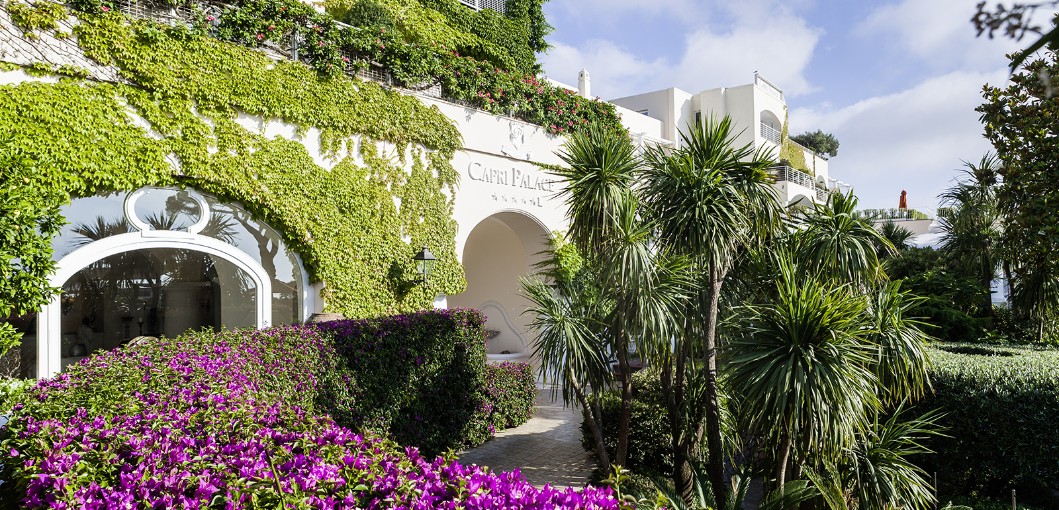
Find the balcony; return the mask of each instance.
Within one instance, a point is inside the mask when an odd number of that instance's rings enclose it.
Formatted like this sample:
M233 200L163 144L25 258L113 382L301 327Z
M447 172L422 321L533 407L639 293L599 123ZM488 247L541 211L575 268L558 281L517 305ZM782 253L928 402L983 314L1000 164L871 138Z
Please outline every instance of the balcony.
M927 214L914 209L904 208L891 208L889 209L866 209L855 212L857 217L867 219L874 221L893 221L916 220L924 220L930 218Z
M506 14L506 0L458 0L463 4L475 10L491 9L501 14Z
M760 125L760 136L765 139L777 145L780 145L782 141L782 135L781 131L769 125L762 122Z
M770 169L770 174L778 181L786 181L815 191L815 200L818 202L826 202L831 191L829 189L817 186L816 182L813 176L789 166L777 166Z

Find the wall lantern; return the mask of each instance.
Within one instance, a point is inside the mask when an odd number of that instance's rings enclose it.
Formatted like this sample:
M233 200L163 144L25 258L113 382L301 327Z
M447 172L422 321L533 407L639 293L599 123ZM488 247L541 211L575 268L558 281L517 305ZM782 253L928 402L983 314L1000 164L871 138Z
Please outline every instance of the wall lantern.
M422 283L426 283L429 275L431 273L436 257L424 245L421 249L412 259L416 262L417 270L420 274Z

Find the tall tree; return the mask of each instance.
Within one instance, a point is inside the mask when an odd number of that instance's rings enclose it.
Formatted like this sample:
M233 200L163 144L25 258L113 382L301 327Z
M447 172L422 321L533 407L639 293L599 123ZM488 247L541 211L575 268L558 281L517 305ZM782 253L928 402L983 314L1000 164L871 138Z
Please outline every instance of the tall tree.
M688 284L686 265L681 258L668 257L664 251L657 250L652 237L654 226L648 222L632 189L640 161L626 133L591 127L585 133L572 135L559 155L566 165L554 171L567 183L560 193L568 206L569 236L597 277L601 294L610 302L605 314L595 320L603 325L600 331L607 357L611 354L616 358L621 379L621 407L618 426L618 440L613 463L620 465L626 464L632 407L631 348L633 341L649 346L673 335L672 327L682 311Z
M849 283L841 284L808 268L798 266L794 252L782 250L775 254L778 276L772 299L740 308L738 335L732 340L729 362L732 383L749 418L771 442L777 445L773 476L779 488L788 480L788 466L800 467L811 457L836 458L853 445L857 434L866 428L867 411L880 405L876 392L878 379L870 368L873 354L868 337L871 330L863 326L868 304L859 294L859 288Z
M838 140L833 134L824 132L821 130L803 133L789 138L794 141L803 146L812 150L819 155L825 155L832 157L837 155L840 144Z
M717 359L721 293L737 263L748 251L768 238L778 228L781 211L767 171L775 163L769 154L754 151L752 145L736 146L731 119L726 118L691 126L682 134L680 147L673 151L660 148L648 150L639 192L644 201L646 214L656 223L658 249L688 258L698 283L696 292L688 303L679 334L672 338L656 337L662 342L647 351L656 353L654 361L662 367L662 385L666 397L674 450L674 484L686 501L690 501L693 487L690 461L697 456L704 434L708 452L707 469L717 508L723 508L726 498ZM702 384L704 410L693 409L692 381Z
M849 194L831 193L827 202L814 204L812 209L805 212L801 222L805 231L795 239L800 260L808 261L813 270L841 282L851 282L864 288L868 288L885 278L878 255L879 247L885 253L892 253L894 249L890 242L877 231L869 220L858 216L856 212L857 199L850 190Z
M974 275L980 286L979 316L992 317L991 285L1002 262L997 245L1001 235L1000 219L997 201L998 177L1001 162L992 154L985 154L977 164L965 162L965 174L967 178L959 181L940 195L943 207L939 212L939 221L943 237L943 250L955 268L969 275Z
M977 30L977 35L987 34L992 39L998 30L1004 36L1021 41L1027 33L1037 34L1039 38L1026 48L1013 56L1010 67L1013 72L1036 52L1044 48L1049 47L1053 49L1059 46L1059 30L1054 26L1046 32L1038 25L1034 24L1033 16L1037 9L1042 8L1059 6L1059 0L1026 3L1015 2L1009 8L1002 3L997 3L990 12L988 2L984 1L979 2L976 13L971 20Z
M1044 55L1025 64L1022 71L1014 73L1006 87L986 86L983 91L985 103L978 107L985 129L985 134L994 147L1001 164L999 174L1004 183L995 193L1001 228L1000 249L1011 262L1012 304L1020 311L1034 316L1039 322L1040 336L1047 316L1059 309L1059 293L1050 290L1059 288L1059 258L1054 257L1054 248L1059 242L1059 158L1059 127L1055 120L1059 115L1059 96L1053 83L1054 77L1059 76L1059 54L1048 50Z

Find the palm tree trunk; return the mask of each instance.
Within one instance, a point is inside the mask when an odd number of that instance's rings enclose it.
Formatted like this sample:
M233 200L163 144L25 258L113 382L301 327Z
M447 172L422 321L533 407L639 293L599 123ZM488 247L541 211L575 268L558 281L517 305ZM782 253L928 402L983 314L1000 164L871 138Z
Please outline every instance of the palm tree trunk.
M683 407L684 397L684 380L683 373L686 363L686 342L681 342L681 346L675 356L676 370L676 377L673 373L673 360L664 364L660 376L660 380L666 405L671 436L671 446L674 457L673 469L671 476L676 491L685 503L690 505L694 491L690 461L691 457L688 442L685 438L692 435L691 430L684 430L685 425L680 411Z
M779 458L777 459L775 468L776 490L781 490L785 484L786 478L786 472L789 461L791 446L791 434L788 432L785 434L779 450Z
M618 435L614 462L623 467L627 465L628 446L631 422L632 403L632 379L631 369L628 358L628 338L621 338L618 343L618 356L619 368L622 375L621 406L618 428Z
M596 411L597 407L590 404L582 388L577 383L572 383L577 400L581 406L584 419L588 425L593 437L598 460L605 473L611 472L611 462L605 446L601 424L601 417Z
M723 449L721 437L719 395L717 381L717 350L716 335L720 292L723 284L723 274L711 263L710 272L710 281L707 298L708 304L705 327L705 394L706 400L705 419L708 453L708 473L717 508L724 508L727 497L727 487L725 483L723 457Z

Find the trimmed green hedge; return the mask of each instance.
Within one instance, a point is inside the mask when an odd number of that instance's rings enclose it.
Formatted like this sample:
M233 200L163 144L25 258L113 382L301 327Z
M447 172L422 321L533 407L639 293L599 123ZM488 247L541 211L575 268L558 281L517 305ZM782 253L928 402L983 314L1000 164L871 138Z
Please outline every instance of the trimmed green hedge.
M930 375L934 390L933 394L919 404L925 408L941 408L946 414L940 423L947 427L948 437L933 439L930 445L938 454L925 458L928 471L937 471L940 490L945 493L966 494L975 493L1009 497L1011 488L1018 490L1020 498L1041 497L1059 488L1059 435L1055 432L1059 423L1059 351L1017 347L1004 347L970 344L948 344L932 350L933 365Z
M369 319L332 321L318 326L321 331L332 335L354 404L346 409L327 409L338 423L357 430L368 429L387 432L397 443L417 446L428 456L453 448L479 443L490 437L484 429L481 407L485 365L484 316L478 310L450 309L426 311L402 315Z
M658 371L642 370L633 374L633 387L632 416L629 440L627 469L637 473L655 472L668 475L673 470L672 438ZM609 454L613 458L617 443L617 432L621 403L620 392L615 390L604 393L599 397L603 416L604 442ZM582 446L590 452L595 448L594 440L588 427L582 421Z

